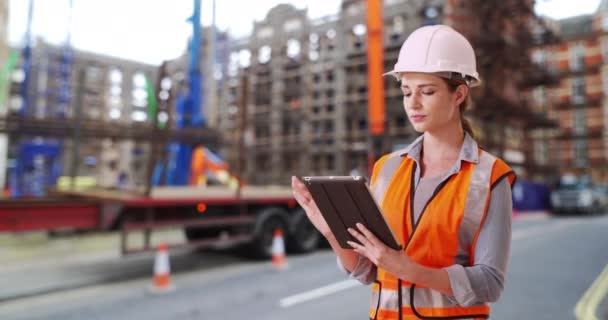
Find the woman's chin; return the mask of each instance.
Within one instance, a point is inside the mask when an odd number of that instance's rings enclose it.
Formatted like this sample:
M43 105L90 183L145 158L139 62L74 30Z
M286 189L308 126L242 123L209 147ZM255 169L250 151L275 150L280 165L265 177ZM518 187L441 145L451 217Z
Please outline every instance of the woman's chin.
M413 124L413 127L416 132L421 133L425 132L426 130L426 126L423 124Z

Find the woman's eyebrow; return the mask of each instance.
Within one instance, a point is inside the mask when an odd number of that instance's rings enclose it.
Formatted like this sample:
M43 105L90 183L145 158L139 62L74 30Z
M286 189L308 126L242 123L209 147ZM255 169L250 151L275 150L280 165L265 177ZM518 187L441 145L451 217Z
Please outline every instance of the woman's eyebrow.
M430 83L426 84L421 84L416 87L421 88L432 86L433 87L437 87L437 85L435 84ZM409 89L409 86L405 85L402 85L401 88L403 89L407 89L405 88Z

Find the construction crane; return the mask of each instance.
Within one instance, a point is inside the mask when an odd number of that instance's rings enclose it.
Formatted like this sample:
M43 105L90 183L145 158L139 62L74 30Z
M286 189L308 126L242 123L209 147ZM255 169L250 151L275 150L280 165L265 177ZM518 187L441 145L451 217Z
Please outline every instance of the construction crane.
M384 63L383 59L383 29L382 0L367 0L367 50L368 72L368 101L369 131L370 137L368 151L368 168L370 175L375 162L384 152L385 114L384 87L384 81L382 76Z
M201 111L202 93L200 88L203 82L199 61L200 57L201 31L201 0L194 0L194 7L193 14L188 20L192 25L192 36L190 40L188 74L186 95L180 93L177 97L176 101L175 120L175 128L180 129L191 127L201 127L205 125L205 120ZM167 185L187 185L190 178L190 166L193 150L193 146L188 144L174 142L169 144L168 149L169 154L165 181Z

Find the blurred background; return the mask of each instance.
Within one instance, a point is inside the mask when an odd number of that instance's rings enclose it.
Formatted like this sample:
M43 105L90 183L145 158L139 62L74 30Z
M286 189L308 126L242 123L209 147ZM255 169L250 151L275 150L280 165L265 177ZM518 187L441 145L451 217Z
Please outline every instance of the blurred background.
M608 231L608 1L600 0L439 0L213 1L167 1L0 0L0 283L0 318L5 319L211 319L283 319L347 319L365 317L369 290L348 279L336 268L334 256L291 196L290 177L296 175L367 175L377 157L408 145L417 135L406 118L398 82L381 74L392 69L402 44L411 32L422 25L447 24L464 34L475 47L482 86L473 90L473 107L467 112L481 147L506 161L515 171L512 258L504 294L492 312L495 319L608 319Z

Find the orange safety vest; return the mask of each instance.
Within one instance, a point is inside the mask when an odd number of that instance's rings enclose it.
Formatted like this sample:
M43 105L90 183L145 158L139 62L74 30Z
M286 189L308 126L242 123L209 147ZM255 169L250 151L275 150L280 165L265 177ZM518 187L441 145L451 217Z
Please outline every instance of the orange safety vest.
M474 263L475 245L487 212L492 188L505 177L513 184L516 175L507 164L478 148L479 159L477 163L462 161L460 171L452 175L439 185L424 208L416 224L413 221L413 206L416 163L413 159L403 156L403 151L390 154L380 158L374 167L371 181L372 191L397 239L404 245L404 249L410 258L427 267L444 268L458 263L468 267ZM488 304L478 304L466 307L458 305L455 300L435 290L401 280L381 268L377 268L377 280L372 285L372 294L370 312L370 319L481 319L489 317L490 309Z

